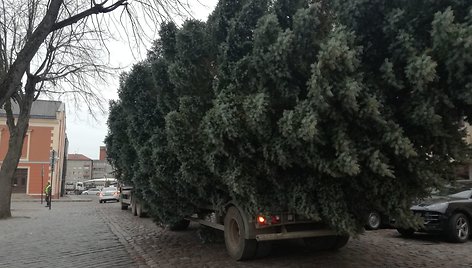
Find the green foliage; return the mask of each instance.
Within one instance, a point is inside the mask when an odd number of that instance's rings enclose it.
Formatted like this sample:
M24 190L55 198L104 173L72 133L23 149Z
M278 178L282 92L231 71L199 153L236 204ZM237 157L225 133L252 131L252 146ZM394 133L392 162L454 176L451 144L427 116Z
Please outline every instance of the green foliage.
M161 26L160 37L149 52L148 59L122 78L119 101L111 103L107 144L110 160L117 169L120 179L132 183L150 205L153 216L164 223L178 222L182 216L198 212L200 208L210 206L220 209L225 202L233 199L250 212L290 210L313 219L322 220L340 232L354 234L362 230L368 210L375 209L390 214L407 226L416 224L408 209L413 198L427 196L429 187L434 187L453 177L454 166L463 159L467 148L463 140L462 121L470 122L472 107L472 52L472 9L467 0L428 1L375 1L371 0L323 1L252 0L242 1L221 0L207 22L187 20L180 28L171 23Z

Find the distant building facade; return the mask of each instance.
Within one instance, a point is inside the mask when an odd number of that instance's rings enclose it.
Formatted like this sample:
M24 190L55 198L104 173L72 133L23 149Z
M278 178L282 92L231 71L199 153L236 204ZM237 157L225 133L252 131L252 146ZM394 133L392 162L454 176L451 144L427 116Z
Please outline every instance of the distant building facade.
M67 160L67 167L66 182L70 182L74 183L92 179L92 173L93 163L91 159L81 154L69 154Z
M13 193L23 193L33 196L40 196L44 188L48 181L51 181L53 198L57 198L60 196L64 177L65 161L67 150L66 123L65 104L59 101L38 100L32 103L31 116L29 122L29 127L25 138L21 156L13 183ZM6 114L4 110L0 108L0 165L2 164L8 150L8 144L10 135L9 130L6 124ZM56 152L56 156L54 169L51 169L50 160L52 149ZM17 105L12 105L14 117L18 116L19 110Z
M93 160L93 170L92 174L93 179L108 178L114 178L112 166L109 163L107 159L106 148L105 146L100 146L99 160Z
M82 182L93 179L110 178L114 178L112 166L108 162L106 158L106 146L101 146L99 155L100 159L94 160L84 155L80 154L69 154L67 161L67 169L66 182L70 182L74 183L78 182Z
M93 174L92 178L94 179L105 178L114 178L113 171L113 170L110 164L105 160L93 160Z

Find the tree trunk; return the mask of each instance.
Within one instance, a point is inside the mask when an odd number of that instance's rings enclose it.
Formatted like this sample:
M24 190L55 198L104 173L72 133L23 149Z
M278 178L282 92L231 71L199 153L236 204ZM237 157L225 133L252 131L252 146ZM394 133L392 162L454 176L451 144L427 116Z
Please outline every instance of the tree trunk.
M11 217L11 206L12 184L16 169L20 160L24 141L29 125L29 121L32 103L34 99L34 91L28 93L24 96L19 104L20 112L16 125L14 123L14 118L12 113L7 110L7 120L10 133L9 145L7 153L0 169L0 219L3 219ZM27 87L32 85L27 82Z
M11 217L11 204L12 184L16 169L21 155L23 140L25 138L19 139L18 135L10 137L10 139L8 151L0 169L0 219Z

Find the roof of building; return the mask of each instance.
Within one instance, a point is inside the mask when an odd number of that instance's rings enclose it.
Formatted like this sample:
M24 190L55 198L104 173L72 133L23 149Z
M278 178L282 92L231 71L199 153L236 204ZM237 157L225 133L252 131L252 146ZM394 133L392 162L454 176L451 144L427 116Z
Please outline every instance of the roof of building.
M70 160L85 161L91 161L93 160L81 154L68 154L68 158L66 159Z
M33 102L31 110L31 118L55 119L56 119L56 113L59 112L65 111L65 105L61 101L41 100L37 100ZM19 112L19 108L17 103L13 102L12 104L13 114L18 116ZM0 109L0 117L6 117L6 112L4 109Z

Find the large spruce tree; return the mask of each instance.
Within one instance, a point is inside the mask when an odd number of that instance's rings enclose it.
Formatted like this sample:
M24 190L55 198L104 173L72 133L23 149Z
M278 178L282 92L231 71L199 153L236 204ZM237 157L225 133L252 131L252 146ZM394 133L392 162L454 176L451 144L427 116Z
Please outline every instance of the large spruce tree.
M408 209L412 199L426 196L429 190L453 178L455 165L466 157L463 123L470 121L472 106L472 5L466 0L428 1L381 1L351 0L345 1L221 0L207 22L187 21L180 28L172 24L162 25L159 39L151 50L147 61L136 66L124 79L120 88L120 101L111 104L107 144L112 162L118 170L122 180L132 183L148 203L155 218L166 223L178 221L181 217L198 211L199 207L212 206L218 209L227 200L235 200L250 213L271 210L289 210L313 219L322 220L340 232L355 234L361 230L368 211L375 209L396 217L401 224L415 225Z

